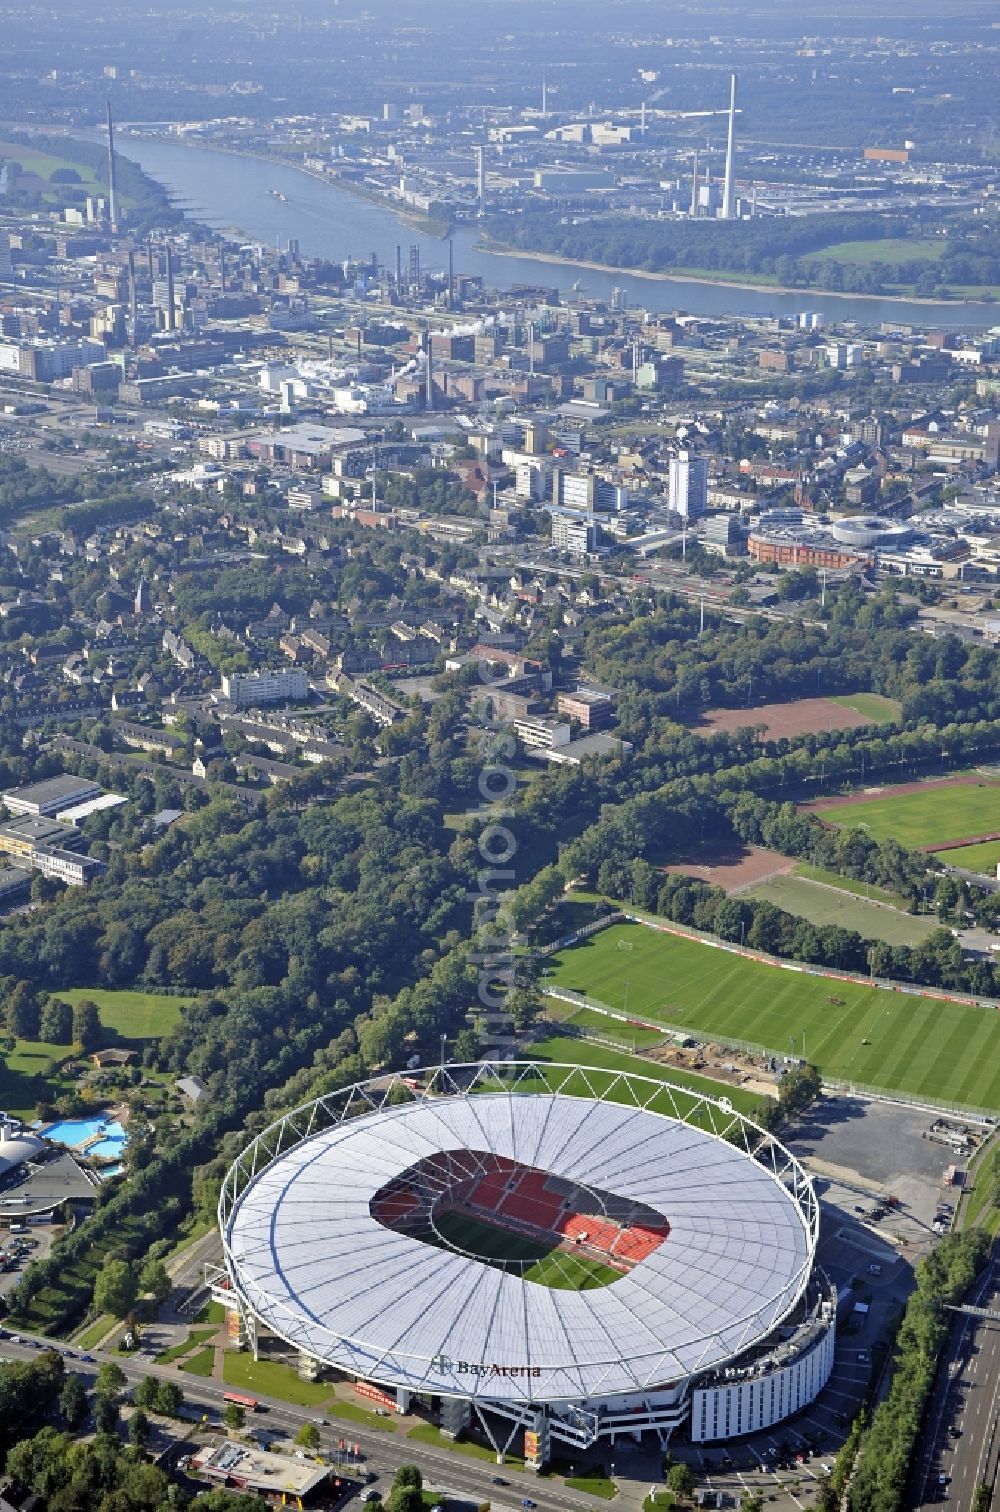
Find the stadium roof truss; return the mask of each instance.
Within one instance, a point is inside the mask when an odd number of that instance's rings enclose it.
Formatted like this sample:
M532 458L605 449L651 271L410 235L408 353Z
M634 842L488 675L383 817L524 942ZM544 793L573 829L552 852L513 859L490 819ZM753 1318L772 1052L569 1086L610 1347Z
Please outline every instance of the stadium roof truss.
M398 1074L380 1077L316 1099L272 1123L236 1158L223 1183L218 1210L227 1267L243 1312L295 1347L336 1369L393 1388L470 1398L477 1403L579 1403L661 1387L718 1367L765 1339L793 1310L809 1282L818 1234L819 1208L809 1176L790 1152L727 1101L632 1073L519 1061L443 1067L421 1073L422 1087ZM530 1166L582 1187L616 1193L661 1213L670 1227L666 1242L611 1284L577 1292L525 1281L463 1251L443 1249L383 1224L371 1213L372 1198L415 1164L453 1150L472 1150Z

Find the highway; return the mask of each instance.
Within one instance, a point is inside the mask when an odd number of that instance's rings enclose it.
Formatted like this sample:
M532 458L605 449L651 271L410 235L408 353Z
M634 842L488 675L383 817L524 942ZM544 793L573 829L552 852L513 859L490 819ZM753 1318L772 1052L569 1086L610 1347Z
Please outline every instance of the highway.
M915 1469L914 1507L945 1506L952 1512L972 1512L977 1488L984 1480L995 1484L1000 1453L1000 1323L957 1313L939 1368L932 1394L926 1431ZM968 1303L991 1310L1000 1307L1000 1257L995 1250L988 1269L969 1293Z
M358 1424L324 1417L314 1408L300 1408L256 1392L256 1399L265 1409L253 1423L273 1436L294 1436L304 1422L314 1422L321 1431L321 1456L336 1463L338 1440L361 1444L361 1471L379 1475L379 1488L385 1496L397 1467L405 1463L418 1463L428 1488L460 1500L491 1504L493 1512L522 1512L522 1498L530 1498L541 1512L583 1512L607 1506L605 1502L584 1492L566 1490L561 1479L538 1478L530 1472L473 1459L461 1453L419 1444L400 1434L370 1432ZM33 1359L41 1348L54 1348L65 1356L69 1347L74 1358L67 1358L66 1368L92 1380L103 1362L117 1363L127 1376L129 1390L144 1376L171 1381L182 1388L187 1405L204 1408L210 1423L221 1422L224 1383L180 1372L175 1366L159 1365L145 1356L125 1356L109 1351L93 1350L86 1361L75 1347L12 1330L0 1342L0 1359ZM616 1503L637 1509L649 1485L628 1482L617 1463L620 1492ZM496 1476L503 1477L503 1487L493 1483ZM345 1460L344 1473L353 1473ZM622 1452L615 1457L619 1462L626 1457Z

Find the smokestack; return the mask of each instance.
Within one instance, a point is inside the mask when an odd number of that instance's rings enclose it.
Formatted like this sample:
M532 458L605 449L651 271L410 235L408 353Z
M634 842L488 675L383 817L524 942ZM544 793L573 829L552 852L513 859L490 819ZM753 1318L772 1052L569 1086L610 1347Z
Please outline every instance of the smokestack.
M542 91L541 112L543 116L547 116L547 77L545 69L543 65L542 76Z
M220 283L221 293L225 296L226 290L226 269L225 248L224 244L220 246L219 259Z
M167 305L166 320L166 330L172 333L175 329L175 299L172 246L168 241L166 248L166 301Z
M699 162L699 156L697 148L694 153L690 213L691 217L696 217L698 213Z
M118 206L112 110L110 99L107 104L108 164L109 190L109 222L112 233L118 233Z
M448 274L447 297L447 307L450 312L454 308L454 277L453 254L453 240L449 237L448 244Z
M425 387L425 408L429 411L434 409L434 395L432 345L431 333L428 329L426 336L426 364Z
M152 241L147 239L147 268L150 285L152 285L154 278L154 257Z
M722 207L722 218L728 220L734 218L735 206L734 160L737 77L734 71L731 75L731 85L725 172Z
M134 250L130 249L128 255L128 275L130 340L133 344L136 340L137 322L137 288L135 258Z
M485 213L486 203L486 181L485 148L482 144L476 147L478 213L481 218Z
M644 99L641 103L640 122L640 132L642 137L644 138L646 133L646 103Z

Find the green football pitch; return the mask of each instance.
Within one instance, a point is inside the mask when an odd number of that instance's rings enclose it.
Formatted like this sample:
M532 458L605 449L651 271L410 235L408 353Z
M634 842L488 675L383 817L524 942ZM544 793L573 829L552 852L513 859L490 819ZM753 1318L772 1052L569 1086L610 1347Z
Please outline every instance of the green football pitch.
M637 924L622 924L598 934L549 960L548 983L580 992L616 1011L625 1011L645 1021L681 1027L709 1041L713 1035L759 1044L779 1054L804 1053L828 1077L987 1110L1000 1110L1000 1011L864 985L757 962L692 938L680 937Z
M523 1279L558 1289L575 1290L591 1289L608 1285L620 1279L620 1272L586 1256L561 1250L555 1241L547 1243L542 1239L532 1239L461 1213L440 1214L435 1220L440 1236L460 1250L474 1255L498 1268L522 1274Z
M876 840L896 838L903 846L932 848L952 841L1000 832L1000 783L982 778L977 781L938 786L928 785L925 789L881 797L864 798L855 803L818 807L815 812L829 823L841 827L864 826Z

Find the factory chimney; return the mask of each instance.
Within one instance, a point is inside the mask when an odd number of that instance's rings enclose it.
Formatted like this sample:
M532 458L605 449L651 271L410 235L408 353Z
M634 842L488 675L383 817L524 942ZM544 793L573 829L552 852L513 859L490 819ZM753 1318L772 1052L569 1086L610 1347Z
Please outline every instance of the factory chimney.
M129 249L128 257L129 324L129 340L134 345L136 341L138 308L137 303L137 288L135 254L134 250Z
M484 216L486 207L486 180L485 149L484 145L478 145L476 149L478 213L480 217Z
M699 157L698 150L695 148L693 163L690 214L693 218L698 215L699 164Z
M107 103L108 166L109 192L109 222L112 233L116 234L119 228L118 223L118 204L116 174L116 164L114 142L112 109L110 99Z
M222 295L225 295L227 290L226 279L226 271L225 248L224 244L220 246L219 255L220 290Z
M721 215L723 219L733 219L735 214L734 150L735 146L735 129L737 77L734 71L731 76L730 106L728 116L728 132L724 184Z
M542 76L542 86L541 113L543 117L547 116L547 76L545 67L543 65Z
M429 329L426 334L426 342L425 407L429 411L434 410L434 386L431 331Z
M449 236L448 245L448 273L447 296L447 307L450 312L454 307L454 269L453 240Z
M165 328L168 332L172 332L176 329L175 318L175 297L172 245L167 241L166 248L166 313Z

